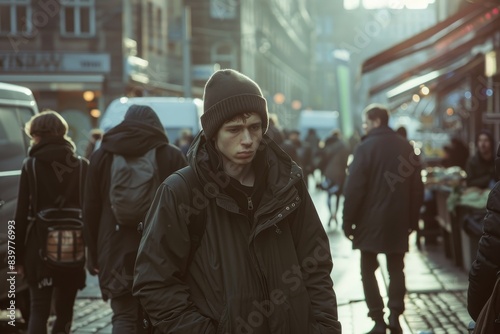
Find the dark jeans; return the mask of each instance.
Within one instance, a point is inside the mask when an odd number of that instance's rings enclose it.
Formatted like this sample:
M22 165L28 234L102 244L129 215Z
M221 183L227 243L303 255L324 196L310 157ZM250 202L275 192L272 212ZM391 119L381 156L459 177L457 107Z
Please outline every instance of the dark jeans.
M77 292L77 288L57 287L45 287L41 289L34 287L30 287L31 303L31 315L29 320L28 329L29 334L47 334L47 322L51 311L52 299L54 300L54 309L56 317L51 333L53 334L70 333L72 322L74 304Z
M146 333L142 326L142 311L138 299L129 294L123 296L112 298L110 302L113 313L112 320L112 334L131 334Z
M384 311L384 304L375 274L376 270L379 266L376 253L361 251L361 273L365 298L369 311L368 316L374 319L379 319L383 317ZM387 269L389 273L388 304L391 314L399 315L403 313L405 308L404 303L404 298L406 291L404 269L404 253L400 254L385 254L387 261Z

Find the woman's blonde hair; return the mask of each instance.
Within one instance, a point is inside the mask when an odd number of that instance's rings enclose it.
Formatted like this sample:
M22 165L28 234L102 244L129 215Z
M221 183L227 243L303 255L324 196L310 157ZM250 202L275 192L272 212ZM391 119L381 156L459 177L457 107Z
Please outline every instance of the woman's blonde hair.
M47 137L58 137L67 138L68 129L68 125L65 119L61 115L56 112L52 110L47 110L33 116L26 124L25 127L25 132L31 139L34 136L38 136L42 138Z

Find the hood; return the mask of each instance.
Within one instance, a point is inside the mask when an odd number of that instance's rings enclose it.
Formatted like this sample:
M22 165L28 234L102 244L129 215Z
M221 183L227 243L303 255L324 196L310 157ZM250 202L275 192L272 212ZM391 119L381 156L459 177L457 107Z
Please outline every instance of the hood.
M156 113L148 106L132 105L128 110L123 121L119 124L104 134L102 141L101 148L112 153L129 156L139 156L154 148L168 144L168 138L163 127Z
M29 150L29 156L34 157L42 161L61 161L66 162L69 157L76 157L75 150L75 145L69 138L57 137L46 137L41 139L39 143L31 146Z

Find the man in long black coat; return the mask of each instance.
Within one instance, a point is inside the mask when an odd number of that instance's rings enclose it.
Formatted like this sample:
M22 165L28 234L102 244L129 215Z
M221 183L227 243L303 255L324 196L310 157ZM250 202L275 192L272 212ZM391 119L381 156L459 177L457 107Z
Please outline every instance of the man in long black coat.
M390 310L389 327L392 333L400 333L399 315L404 311L404 296L406 292L404 270L404 256L408 249L408 237L411 231L417 229L420 208L423 201L423 186L420 174L421 170L419 159L415 155L411 145L388 126L389 111L381 105L370 105L364 111L367 134L355 152L353 161L349 168L344 190L345 198L343 216L343 227L345 235L353 241L353 248L361 250L361 273L366 301L369 311L368 316L375 320L375 326L369 333L386 333L386 326L384 319L384 304L378 288L375 272L379 265L377 258L377 254L385 254L390 278L388 293L389 300L387 305Z

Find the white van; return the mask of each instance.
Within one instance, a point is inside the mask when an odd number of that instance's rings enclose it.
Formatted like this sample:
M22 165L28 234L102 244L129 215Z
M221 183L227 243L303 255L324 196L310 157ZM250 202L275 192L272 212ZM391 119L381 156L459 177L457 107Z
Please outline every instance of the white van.
M309 110L303 110L299 116L298 125L298 130L300 131L301 139L304 140L307 135L309 129L314 129L322 142L330 135L332 131L339 128L339 111Z
M0 275L5 278L10 276L6 274L14 270L8 270L6 259L11 259L12 253L8 254L9 242L8 235L8 229L15 217L19 187L19 181L23 162L27 155L29 144L29 138L24 132L24 125L39 111L34 96L29 88L0 82L0 258L3 259L0 266ZM20 309L25 321L29 312L29 291L27 283L20 276L16 276L15 293L16 308ZM0 283L0 306L3 310L10 305L10 301L14 300L6 280L2 279ZM13 241L19 245L25 241L17 239ZM10 250L14 249L15 244L11 244ZM21 258L14 258L18 264Z
M203 104L202 100L198 99L171 97L122 97L111 102L107 108L99 123L99 127L105 132L120 123L124 118L126 112L131 105L146 105L151 107L158 115L166 131L170 143L175 143L180 134L183 129L189 129L194 137L201 129L201 125L200 118L203 112Z

